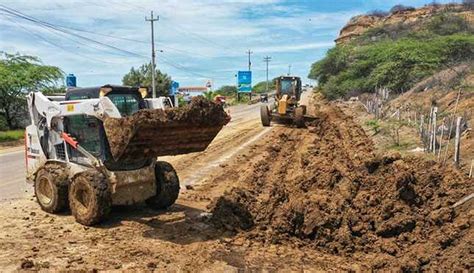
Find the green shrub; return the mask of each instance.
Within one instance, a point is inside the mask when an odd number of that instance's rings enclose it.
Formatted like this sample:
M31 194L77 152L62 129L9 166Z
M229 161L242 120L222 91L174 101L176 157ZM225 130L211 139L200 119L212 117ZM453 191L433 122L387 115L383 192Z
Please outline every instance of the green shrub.
M427 29L436 34L441 35L451 35L457 33L468 32L472 33L472 28L470 24L463 18L459 16L453 14L447 13L443 13L436 16L427 24Z
M0 131L0 142L13 141L18 140L24 138L24 130L11 130L9 131Z
M400 4L398 4L394 6L390 9L390 11L388 12L393 13L407 11L414 11L415 9L415 8L411 6L407 6Z
M266 81L262 81L253 86L252 91L254 93L265 93L266 91ZM275 84L273 80L269 80L268 83L268 91L270 92L275 89Z
M376 134L380 132L381 126L379 122L377 121L379 120L368 120L366 123L367 126L371 128L374 132L374 134Z
M435 36L429 39L420 39L416 37L409 37L396 40L385 40L360 46L353 43L348 45L338 46L328 51L326 57L312 65L309 78L317 80L322 88L322 93L329 99L343 97L350 92L371 92L381 86L386 87L396 92L402 92L407 90L424 78L431 75L447 66L461 62L474 60L474 36L467 34L455 34L447 36Z

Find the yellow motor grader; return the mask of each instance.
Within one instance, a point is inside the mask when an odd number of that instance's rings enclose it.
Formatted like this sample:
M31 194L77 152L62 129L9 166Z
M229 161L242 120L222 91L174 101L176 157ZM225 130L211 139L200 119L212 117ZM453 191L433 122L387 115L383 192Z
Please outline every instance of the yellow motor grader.
M274 104L266 105L262 105L260 109L261 119L262 125L266 127L270 125L272 121L279 124L294 125L298 127L304 127L306 122L315 119L312 117L306 115L306 106L299 103L301 97L302 89L301 78L296 76L281 76L276 79L276 87L275 100Z

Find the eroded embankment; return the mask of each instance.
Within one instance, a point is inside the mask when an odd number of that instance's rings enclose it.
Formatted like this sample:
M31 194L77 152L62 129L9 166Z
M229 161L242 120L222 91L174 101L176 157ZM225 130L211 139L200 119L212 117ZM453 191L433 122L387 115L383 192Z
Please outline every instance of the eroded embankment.
M290 241L325 252L350 257L354 261L376 268L396 268L415 270L423 268L468 268L473 266L471 244L474 238L472 230L472 205L466 204L460 209L453 209L452 204L474 191L473 181L465 178L456 170L449 166L445 167L418 157L402 158L397 152L380 156L374 154L371 141L360 127L335 106L326 106L317 114L319 118L309 130L301 130L296 133L281 133L274 137L274 144L268 146L264 158L251 166L247 174L239 179L237 186L214 202L212 221L216 226L233 231L243 231L247 238L274 244L282 244Z

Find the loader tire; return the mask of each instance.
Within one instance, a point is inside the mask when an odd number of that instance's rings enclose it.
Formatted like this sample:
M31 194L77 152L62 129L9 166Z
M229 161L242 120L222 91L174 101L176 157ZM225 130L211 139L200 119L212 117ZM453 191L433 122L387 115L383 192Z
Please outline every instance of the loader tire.
M173 205L178 197L180 188L178 175L173 167L170 163L162 161L157 161L155 167L155 175L157 188L156 190L156 194L150 198L146 200L146 204L150 207L154 209L165 209Z
M106 219L111 209L112 200L106 177L101 173L95 170L89 170L91 171L86 171L75 176L69 188L69 202L71 211L77 222L83 225L90 226L101 222Z
M35 194L37 201L42 209L43 210L49 213L58 213L67 209L68 201L68 179L66 171L62 166L56 165L47 165L37 173L34 185Z
M302 107L298 107L295 109L294 118L294 122L297 128L301 128L305 127L304 114L305 109Z
M267 105L262 105L260 108L261 121L263 126L266 127L270 126L270 116L269 112L270 112Z

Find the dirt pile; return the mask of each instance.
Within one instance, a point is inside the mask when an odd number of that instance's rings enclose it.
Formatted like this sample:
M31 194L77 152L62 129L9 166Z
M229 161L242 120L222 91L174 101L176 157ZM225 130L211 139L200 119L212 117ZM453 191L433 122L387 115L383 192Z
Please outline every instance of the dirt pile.
M131 116L122 118L107 118L104 122L104 126L108 139L112 156L116 160L124 160L142 158L149 158L167 155L174 155L202 151L207 147L224 125L230 121L230 118L222 107L202 97L195 97L187 106L163 110L159 109L149 109L141 110Z
M402 158L397 152L380 156L373 154L371 141L360 127L349 117L343 114L339 108L330 106L322 109L311 129L284 132L275 137L275 143L269 146L266 155L257 163L252 166L247 175L238 181L238 186L214 202L212 221L216 226L235 231L245 230L245 237L274 244L280 244L292 242L299 246L315 248L329 253L352 257L374 268L397 268L413 270L431 267L468 268L473 266L471 245L474 235L471 227L473 212L469 203L462 211L453 209L452 205L463 197L473 192L474 184L454 169L440 166L433 162L414 157Z

